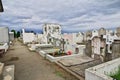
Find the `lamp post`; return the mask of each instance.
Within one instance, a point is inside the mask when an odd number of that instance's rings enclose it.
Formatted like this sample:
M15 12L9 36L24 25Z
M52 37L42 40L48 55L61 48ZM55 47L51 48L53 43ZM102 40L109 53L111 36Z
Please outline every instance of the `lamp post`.
M0 12L3 12L4 11L2 3L2 1L0 0Z

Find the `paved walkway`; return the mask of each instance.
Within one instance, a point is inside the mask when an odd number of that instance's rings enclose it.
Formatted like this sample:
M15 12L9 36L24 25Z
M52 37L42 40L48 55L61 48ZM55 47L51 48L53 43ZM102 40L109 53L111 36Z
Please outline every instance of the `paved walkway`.
M10 49L4 57L0 59L0 61L5 63L5 65L7 65L14 64L15 66L15 80L78 80L76 79L67 73L57 66L41 57L40 55L35 52L30 52L27 48L27 47L23 45L23 44L18 41L16 41L13 47L10 48Z

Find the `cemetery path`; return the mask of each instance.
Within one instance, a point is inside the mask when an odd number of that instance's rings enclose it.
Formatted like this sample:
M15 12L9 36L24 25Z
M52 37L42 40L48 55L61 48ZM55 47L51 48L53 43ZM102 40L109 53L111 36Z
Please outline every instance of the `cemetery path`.
M14 43L14 46L10 47L10 48L6 54L3 58L0 58L0 61L4 63L6 64L4 65L9 65L14 64L15 66L15 80L77 80L77 79L66 72L59 67L52 63L48 61L43 58L38 54L35 52L30 52L26 46L25 46L20 42L16 40Z

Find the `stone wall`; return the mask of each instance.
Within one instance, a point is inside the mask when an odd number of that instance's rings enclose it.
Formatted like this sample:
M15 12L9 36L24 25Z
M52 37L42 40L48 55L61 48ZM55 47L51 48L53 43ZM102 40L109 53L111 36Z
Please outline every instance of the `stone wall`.
M8 27L0 27L0 43L9 43L9 31Z
M92 53L91 41L89 40L90 41L86 42L86 46L85 53L87 56L91 57Z
M115 40L112 46L112 59L114 59L120 57L120 40L116 40L116 42Z
M109 77L110 73L116 73L118 70L119 65L120 67L120 58L104 63L91 68L86 69L85 72L85 80L113 80L113 78Z

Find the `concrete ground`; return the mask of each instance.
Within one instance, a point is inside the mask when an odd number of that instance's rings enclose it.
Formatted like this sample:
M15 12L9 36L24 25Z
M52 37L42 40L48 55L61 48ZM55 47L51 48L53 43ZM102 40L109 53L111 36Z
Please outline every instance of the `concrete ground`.
M77 80L77 79L68 73L63 70L59 67L55 65L55 64L48 61L43 58L38 54L35 52L30 52L27 47L23 45L23 44L16 40L14 44L15 45L11 47L3 58L0 58L0 62L4 62L6 66L7 65L14 64L15 66L15 80Z

